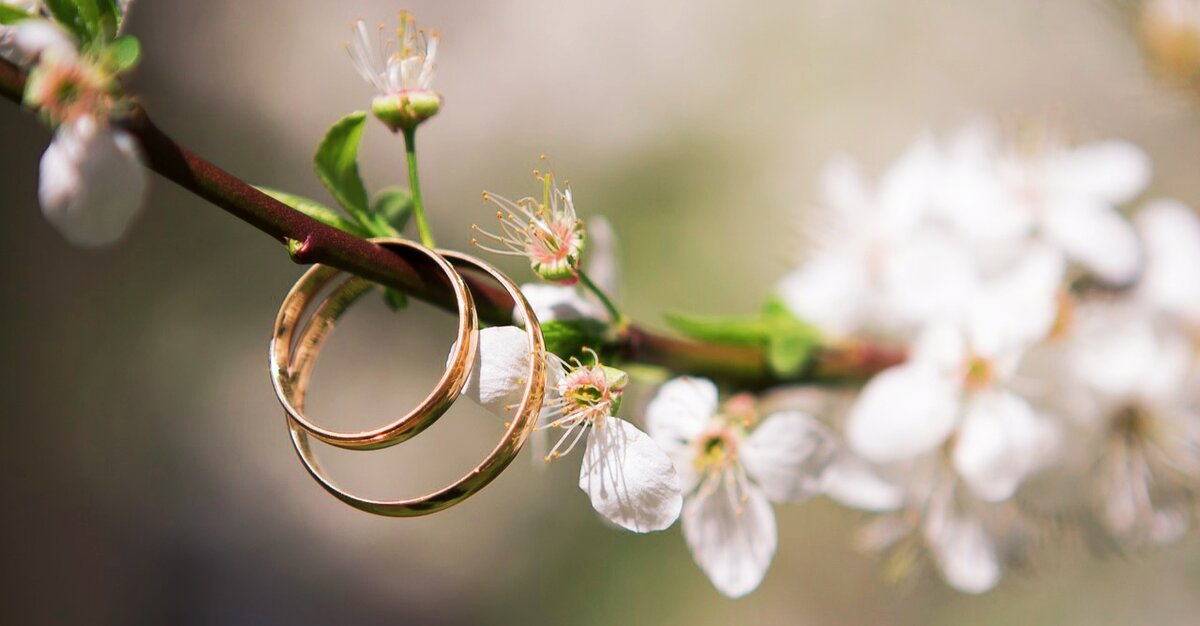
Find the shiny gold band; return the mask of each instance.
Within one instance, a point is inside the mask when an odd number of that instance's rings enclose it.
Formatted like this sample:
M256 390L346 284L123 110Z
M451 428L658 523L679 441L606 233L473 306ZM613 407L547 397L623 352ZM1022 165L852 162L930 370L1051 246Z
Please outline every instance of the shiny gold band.
M484 487L500 474L515 457L531 433L541 409L545 389L546 365L544 357L544 342L536 316L516 284L493 266L471 256L451 251L439 251L452 265L466 269L474 269L491 276L509 292L523 312L532 356L522 400L502 439L480 464L452 484L432 493L414 498L390 501L361 498L343 490L326 477L311 449L307 430L289 413L288 423L295 449L307 470L320 485L341 501L360 510L385 516L404 517L418 516L437 512L464 500ZM358 278L350 278L338 287L317 309L299 338L294 355L282 362L282 371L286 372L292 383L282 389L294 407L303 407L313 364L324 338L336 319L361 293ZM471 370L465 369L460 372L459 390L467 379ZM473 334L471 342L478 340Z
M373 282L357 277L348 278L321 306L312 316L298 345L292 346L296 329L301 317L320 291L342 273L337 269L318 265L307 271L286 296L278 314L270 347L270 368L276 395L295 425L319 440L338 447L350 449L377 449L391 446L414 436L437 420L457 399L466 381L477 350L477 317L473 299L460 275L441 255L416 243L400 239L373 239L377 244L400 251L413 250L427 257L443 272L455 294L459 318L455 343L451 351L446 371L426 398L410 412L385 426L366 431L350 433L338 432L316 425L306 417L300 404L292 401L295 396L303 397L296 374L302 359L313 360L338 317L355 301L374 286ZM305 363L305 368L311 368L311 363Z

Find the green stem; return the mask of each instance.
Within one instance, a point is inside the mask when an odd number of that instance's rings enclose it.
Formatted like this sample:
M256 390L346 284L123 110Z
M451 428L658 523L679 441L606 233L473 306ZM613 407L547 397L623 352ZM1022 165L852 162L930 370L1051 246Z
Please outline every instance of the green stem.
M627 321L604 291L596 285L584 271L580 270L578 273L580 284L593 293L600 301L612 318L614 323L622 327Z
M413 208L418 230L422 244L431 249L436 246L425 213L417 168L415 141L416 126L402 130L405 142L408 173L413 201Z

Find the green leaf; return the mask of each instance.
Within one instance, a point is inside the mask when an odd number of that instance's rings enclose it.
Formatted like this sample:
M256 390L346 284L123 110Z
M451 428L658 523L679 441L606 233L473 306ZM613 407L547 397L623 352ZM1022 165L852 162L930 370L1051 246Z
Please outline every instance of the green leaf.
M768 364L773 373L781 377L790 377L798 375L807 368L822 342L822 336L816 328L793 315L789 309L780 301L773 299L764 304L763 319L768 329L768 338L766 346Z
M540 323L547 351L566 359L576 357L582 360L591 360L583 351L585 347L599 350L604 344L607 331L607 325L596 320L581 319L583 320L551 320Z
M11 25L32 17L30 14L23 10L6 5L0 3L0 25Z
M402 187L388 187L377 193L372 203L372 212L396 230L397 233L402 232L413 213L413 201L411 192L407 189Z
M668 324L683 334L696 339L715 343L758 346L764 343L768 329L760 317L740 316L697 316L672 312L665 315Z
M366 189L358 170L358 150L367 117L366 112L359 111L343 117L330 128L321 142L314 157L314 166L321 181L350 216L369 229L378 222L370 216Z
M816 351L821 346L822 337L815 328L796 317L780 302L773 300L766 303L760 316L699 317L674 313L666 315L668 323L683 334L702 341L724 344L757 347L765 349L768 366L775 375L785 378L795 377L800 374L809 366Z
M81 46L104 45L115 37L122 18L120 9L116 0L46 0L46 5L55 19L75 36Z
M119 73L125 72L133 68L141 58L141 49L140 42L135 36L125 35L115 39L105 49L103 54L106 63L114 72Z
M73 0L46 0L45 4L56 21L74 35L77 41L91 43L92 37L87 25L80 13L77 3Z
M386 288L383 295L385 304L394 312L398 312L406 308L408 304L408 299L405 293L391 288Z
M366 237L370 236L366 229L354 222L345 218L332 209L327 207L320 203L313 200L271 188L259 186L255 187L269 196L310 217L325 224L360 237Z

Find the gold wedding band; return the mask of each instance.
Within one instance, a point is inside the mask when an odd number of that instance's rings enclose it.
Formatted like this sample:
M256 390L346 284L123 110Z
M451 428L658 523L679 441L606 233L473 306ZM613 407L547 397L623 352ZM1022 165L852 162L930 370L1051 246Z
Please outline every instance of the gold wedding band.
M419 252L433 262L444 275L455 295L459 320L446 371L426 398L414 409L387 425L362 432L339 432L316 425L304 414L302 404L292 400L303 395L296 372L311 370L312 361L339 316L360 297L375 286L370 280L351 276L322 304L320 310L312 315L298 344L293 345L298 323L319 292L343 272L334 268L318 265L307 271L287 294L277 316L270 348L270 369L276 395L294 425L321 441L341 448L370 450L391 446L418 434L444 414L459 396L468 377L477 349L477 316L473 299L460 275L443 256L419 244L402 239L381 238L371 240L376 244L400 251L407 249Z
M437 512L463 501L490 483L511 463L530 435L541 410L545 388L546 364L544 357L544 340L535 314L516 284L496 268L474 257L451 251L438 251L453 266L478 270L496 280L513 298L524 314L531 356L524 394L513 419L507 424L504 436L487 456L477 466L450 485L426 495L402 500L379 500L363 498L343 490L326 477L310 447L309 432L288 411L288 423L294 446L307 471L330 494L354 508L379 515L398 517L413 517ZM353 277L334 290L316 310L298 339L295 354L282 361L281 368L292 382L283 390L291 404L302 409L315 356L336 319L361 293ZM472 364L460 372L459 390L470 374Z

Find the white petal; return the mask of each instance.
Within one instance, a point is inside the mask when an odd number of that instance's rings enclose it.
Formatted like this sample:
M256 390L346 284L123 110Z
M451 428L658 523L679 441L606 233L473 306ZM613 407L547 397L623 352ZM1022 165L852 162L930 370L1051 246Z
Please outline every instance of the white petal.
M1150 203L1136 216L1135 221L1143 239L1146 255L1145 273L1139 287L1140 296L1154 305L1194 323L1200 324L1200 281L1195 278L1200 275L1200 219L1192 209L1176 201L1159 200Z
M708 421L716 414L718 406L718 391L716 385L707 379L684 376L673 379L660 386L655 395L648 404L645 413L648 431L655 440L665 443L673 441L682 442L690 442L700 435Z
M770 500L777 502L792 502L807 499L821 490L822 476L837 450L829 434L809 415L796 411L771 414L750 434L740 452L743 465L750 476L764 491Z
M525 331L514 326L488 327L479 331L477 356L474 365L462 393L504 420L511 419L522 397L529 372L531 355L528 338Z
M1137 275L1141 262L1141 249L1135 230L1126 218L1109 206L1085 201L1059 203L1044 213L1043 224L1046 235L1070 257L1107 282L1120 285L1129 282Z
M888 511L898 509L903 502L904 492L900 487L883 479L864 461L848 453L842 453L832 462L823 475L823 489L826 495L845 506L868 511Z
M934 198L944 174L943 161L936 142L930 134L923 134L910 144L904 153L881 177L878 190L878 218L900 227L913 224L933 208Z
M1150 179L1151 163L1147 154L1138 146L1122 141L1102 141L1083 145L1063 152L1051 161L1051 184L1058 193L1075 195L1112 204L1121 204L1131 199L1142 191Z
M620 299L620 275L619 244L615 230L609 221L604 216L596 215L587 221L587 239L588 253L586 269L589 277L611 298Z
M611 522L632 531L642 533L661 530L669 527L679 516L682 506L680 484L671 461L663 450L648 436L627 421L611 416L599 427L593 427L589 434L580 474L580 488L588 493L594 509Z
M830 160L822 168L819 179L819 188L823 205L828 209L843 213L840 217L852 219L860 215L870 203L870 195L869 186L858 164L852 157L841 155Z
M925 527L926 539L942 574L947 583L960 591L977 594L990 590L1000 581L1001 569L992 540L978 519L947 514L931 516Z
M954 428L957 418L957 391L952 384L926 367L911 364L891 368L874 377L865 387L848 416L846 426L846 436L851 448L865 459L879 463L909 459L934 449L945 441Z
M1011 497L1022 480L1045 463L1056 442L1056 432L1048 421L1038 416L1025 400L1011 393L997 391L977 394L968 403L953 451L953 461L956 469L975 495L988 501L1002 501Z
M745 500L740 502L736 494L730 493L730 486L723 481L721 485L710 493L702 493L688 499L683 514L683 534L696 562L722 594L734 598L746 595L759 586L773 557L778 541L775 517L769 501L762 491L751 485L745 492Z
M52 22L42 19L28 19L5 29L7 36L4 43L2 56L10 61L22 64L29 63L43 55L62 61L74 59L78 56L74 41L67 32Z
M973 252L960 235L933 228L922 228L908 235L894 245L888 258L881 268L886 299L884 317L899 319L902 324L918 327L934 321L960 316L978 281Z
M534 283L521 285L521 290L532 307L539 322L545 322L555 320L576 320L587 319L606 320L608 317L602 306L586 297L577 287ZM513 314L514 325L524 326L524 314L520 307L515 307Z
M84 246L102 246L119 240L141 208L146 186L146 176L133 138L126 133L88 116L60 128L53 141L44 154L40 165L39 198L44 215L73 243Z
M839 254L819 254L785 277L779 285L778 292L781 299L793 314L818 328L825 334L835 337L845 337L862 330L866 322L871 295L865 265L857 258Z
M716 414L718 406L718 391L715 385L707 379L687 377L678 377L662 385L648 404L644 415L649 434L671 459L679 476L682 490L688 492L695 488L699 476L696 472L693 463L698 449L693 443L701 434L711 418Z
M1072 349L1070 363L1073 373L1096 394L1120 400L1155 400L1176 395L1189 367L1191 350L1187 340L1181 336L1157 333L1152 319L1139 310L1103 310L1087 311L1094 314L1081 321L1087 325Z
M1051 330L1058 314L1059 302L1058 298L1065 270L1061 255L1048 247L1036 246L1025 251L1017 265L1004 275L986 284L976 293L971 306L968 331L970 336L970 348L978 354L990 358L1002 357L1008 352L1019 351L1043 339Z

